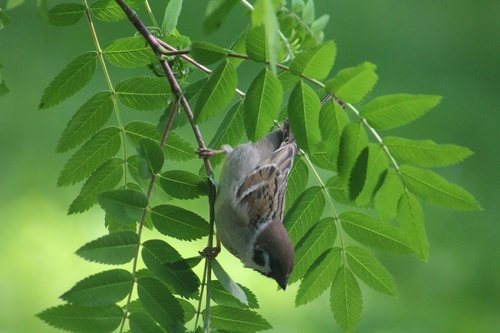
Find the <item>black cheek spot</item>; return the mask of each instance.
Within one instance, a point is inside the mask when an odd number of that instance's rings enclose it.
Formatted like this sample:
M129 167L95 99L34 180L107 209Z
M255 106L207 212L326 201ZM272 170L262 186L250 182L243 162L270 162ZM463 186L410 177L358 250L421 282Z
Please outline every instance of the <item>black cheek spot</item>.
M254 252L253 259L255 263L261 266L265 266L265 259L263 251L259 249L255 249Z

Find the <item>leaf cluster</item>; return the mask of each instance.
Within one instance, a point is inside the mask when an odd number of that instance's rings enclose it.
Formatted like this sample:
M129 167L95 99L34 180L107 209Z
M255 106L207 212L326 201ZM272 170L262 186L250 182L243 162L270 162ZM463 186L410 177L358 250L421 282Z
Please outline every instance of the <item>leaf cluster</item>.
M60 153L73 152L62 168L57 183L59 187L82 183L80 192L70 205L68 214L82 213L98 203L105 213L105 223L110 233L79 247L76 253L84 259L107 265L131 265L131 269L115 268L84 278L60 297L67 303L44 311L37 316L51 325L74 332L110 332L127 324L131 332L185 332L191 320L197 333L203 330L198 320L203 317L205 333L211 328L223 332L255 332L272 328L256 311L259 303L251 290L234 282L217 260L205 253L185 258L163 236L185 241L208 238L208 247L213 246L213 222L179 205L179 201L203 198L213 204L214 185L212 169L223 161L217 156L205 162L205 170L174 169L172 162L185 162L195 158L195 146L177 130L190 125L200 148L205 148L198 127L220 115L221 122L207 147L218 149L224 144L237 145L244 138L255 142L268 133L276 121L288 119L300 151L289 177L284 224L295 248L296 266L289 283L300 283L295 300L296 306L304 305L328 291L333 316L343 331L351 332L359 325L362 309L361 282L381 293L393 296L397 293L395 280L370 249L398 255L414 254L425 261L430 256L421 201L456 210L477 210L481 207L468 192L430 169L460 162L472 154L466 147L382 135L383 131L405 125L421 117L440 103L440 96L399 94L367 99L378 79L375 65L367 62L332 73L337 47L332 40L325 41L323 30L329 18L327 14L316 18L313 1L293 0L288 6L280 0L257 0L253 6L244 1L250 14L248 26L236 40L225 46L190 40L175 28L182 9L182 0L171 0L167 5L162 25L157 25L146 1L126 1L131 8L148 12L154 27L138 36L125 36L102 45L92 23L90 32L96 48L76 57L54 78L42 94L39 109L47 109L68 99L90 83L98 69L104 73L108 87L90 97L76 112L63 131L56 149ZM85 20L110 23L127 18L124 1L98 0L89 4L60 3L48 11L48 22L55 27L73 25ZM209 0L202 26L208 34L221 27L226 16L240 2L232 0ZM238 67L244 60L261 66L246 92L239 91ZM144 74L114 82L107 65L123 70L142 68ZM146 241L142 239L142 227L157 230L160 238ZM158 122L152 123L141 119L145 112L158 114ZM202 260L205 264L203 278L198 277L193 270ZM124 113L131 114L135 119L124 124ZM137 270L139 260L144 263L145 269ZM201 311L203 296L209 301Z

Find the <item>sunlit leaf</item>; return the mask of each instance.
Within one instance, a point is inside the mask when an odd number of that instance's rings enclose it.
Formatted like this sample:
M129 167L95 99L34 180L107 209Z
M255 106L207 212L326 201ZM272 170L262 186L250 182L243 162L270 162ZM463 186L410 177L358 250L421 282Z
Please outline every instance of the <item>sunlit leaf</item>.
M100 20L107 22L115 22L126 18L125 14L119 5L113 0L97 0L90 5L90 10L95 17ZM126 2L132 9L137 10L140 3L142 3L142 0L130 0Z
M343 230L351 237L355 240L367 246L390 253L397 254L409 254L413 252L412 248L407 243L407 239L400 229L392 225L379 220L373 217L358 212L348 211L340 214L339 219L341 220Z
M332 285L330 296L330 304L333 315L337 323L344 332L353 332L358 325L360 320L362 309L362 300L361 291L359 285L351 271L346 266L342 265L339 269Z
M288 182L286 190L286 196L285 200L286 206L286 210L288 210L299 196L306 188L309 176L309 170L306 163L300 158L296 158L294 162L293 167L290 173L288 178Z
M245 131L244 125L243 114L244 110L242 101L235 104L231 107L222 121L213 138L207 147L214 149L220 149L222 145L226 144L232 146L234 146L238 144ZM224 158L223 153L210 157L210 162L214 167L220 164Z
M378 190L375 196L374 201L374 205L381 219L385 221L390 221L396 217L397 208L397 204L399 199L404 191L404 187L400 177L397 173L394 168L389 168L386 173L383 182L381 186Z
M361 206L370 205L373 201L376 192L379 188L386 174L389 163L387 156L381 145L377 144L368 144L369 153L366 174L366 179L361 193L356 199L356 205ZM355 174L351 175L355 177Z
M320 255L332 247L336 239L337 231L335 224L335 219L328 217L321 220L309 230L304 238L300 241L295 250L295 265L294 270L288 281L290 284L304 277L304 276L309 268Z
M214 116L222 110L232 99L237 85L237 73L232 63L225 61L220 63L218 67L212 72L208 80L202 88L199 94L197 102L194 109L195 122L198 123L202 122Z
M269 61L271 72L276 73L276 64L278 63L281 56L281 48L279 30L279 24L276 16L276 12L282 2L279 0L257 0L254 5L254 9L251 14L252 22L252 27L264 26L267 58Z
M105 162L113 157L119 150L121 142L120 129L115 127L108 127L98 132L91 138L74 154L73 154L65 164L59 175L57 183L58 186L65 186L73 184L82 180L89 176L99 167Z
M377 66L369 62L365 62L355 67L343 69L337 73L335 77L326 82L325 90L329 93L334 95L342 101L346 103L356 103L362 100L373 88L377 82L378 76L375 72Z
M366 119L370 125L377 129L388 129L400 126L410 122L418 118L440 103L441 96L424 95L395 94L397 95L390 95L377 98L363 106L360 112L362 117Z
M280 108L282 100L282 90L281 83L272 72L265 68L257 75L248 88L244 102L244 119L247 136L250 140L256 142L268 133L273 124L273 121Z
M383 142L389 149L393 157L400 162L422 167L437 167L444 166L460 162L471 155L472 155L472 151L465 147L451 144L437 144L430 140L413 140L395 137L384 137Z
M306 84L302 81L299 81L292 92L288 104L288 115L291 129L300 148L308 152L313 150L315 146L319 144L320 140L319 119L320 109L321 107L319 99L315 92Z
M356 180L356 176L353 171L361 156L364 150L366 155L361 163L366 162L368 155L365 149L368 147L368 140L366 132L361 123L355 122L351 122L345 126L342 132L340 143L340 147L338 159L338 171L340 179L344 188L348 190L349 197L352 199L355 193L351 192L351 185ZM366 175L361 174L360 176L363 177L363 184ZM366 168L360 171L364 171L366 174ZM362 168L367 166L362 164Z
M313 186L303 192L288 211L284 219L284 224L287 230L293 244L296 245L298 242L306 233L319 219L324 211L325 201L321 188L317 186Z
M386 269L370 252L360 247L354 246L348 246L346 249L346 255L349 266L356 276L362 280L367 285L375 290L388 295L396 296L396 285L394 280L390 273Z
M96 306L112 305L122 300L127 296L131 289L133 278L131 273L122 269L115 269L98 273L90 276L78 282L68 291L61 296L62 299L66 301L77 305Z
M50 83L43 93L39 105L39 109L45 109L58 104L73 95L87 85L87 84L93 76L95 72L97 61L97 53L92 51L83 54L71 61Z
M433 171L418 168L407 165L404 165L400 168L404 184L415 194L430 203L447 208L458 210L480 210L481 206L474 198L471 194L461 187L448 181Z
M398 211L397 213L398 221L406 235L409 243L413 248L418 256L425 261L428 260L429 254L429 245L425 229L423 210L418 200L414 195L407 191L401 195L398 204Z
M336 54L336 47L333 41L328 41L309 49L308 49L296 54L296 57L291 62L289 67L291 72L297 75L303 75L306 77L321 80L327 77L333 65Z
M325 252L318 258L307 272L299 287L295 300L295 305L297 306L306 304L320 296L333 282L337 272L341 265L342 250L336 247Z

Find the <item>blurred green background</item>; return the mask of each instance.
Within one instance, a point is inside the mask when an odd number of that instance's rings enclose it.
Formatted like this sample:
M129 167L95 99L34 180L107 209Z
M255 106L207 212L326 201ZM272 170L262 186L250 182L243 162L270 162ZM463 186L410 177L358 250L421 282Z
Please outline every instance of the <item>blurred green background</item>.
M432 139L440 143L456 143L470 148L476 153L462 164L438 170L440 174L468 189L482 204L484 211L469 213L449 211L424 204L431 254L429 262L424 263L412 257L379 256L393 274L398 284L398 298L390 298L363 287L363 313L358 332L498 332L500 325L500 281L499 166L500 18L500 2L488 0L422 1L383 0L376 1L316 0L316 14L330 14L326 37L334 39L339 49L334 71L368 60L378 65L379 81L371 97L398 92L436 94L445 96L440 106L418 121L400 129L382 134L401 135L415 139ZM56 298L84 277L110 268L83 261L72 253L81 245L104 234L101 211L97 207L82 215L66 216L66 210L80 187L56 188L55 183L62 164L70 156L54 154L57 139L75 110L98 89L105 89L102 78L97 76L86 89L58 106L43 112L37 111L37 105L44 89L50 81L70 60L93 47L85 21L73 27L44 29L36 17L34 1L8 12L13 22L0 32L0 62L5 66L0 72L11 91L0 99L0 249L0 333L58 332L33 316L41 310L62 303ZM225 253L223 259L235 279L256 291L261 305L261 312L274 326L273 332L338 332L326 295L300 309L294 309L295 284L285 293L276 291L276 285L252 271L242 269L237 261ZM180 32L196 39L204 38L199 25L207 2L196 0L186 0L179 25ZM219 32L207 38L214 43L227 40L226 32L233 34L244 26L241 7L237 7ZM127 22L114 23L112 28L96 25L104 44L111 39L135 33ZM161 22L165 1L151 1ZM185 250L193 255L204 243L197 243ZM130 73L113 72L115 82ZM49 8L60 1L48 1Z

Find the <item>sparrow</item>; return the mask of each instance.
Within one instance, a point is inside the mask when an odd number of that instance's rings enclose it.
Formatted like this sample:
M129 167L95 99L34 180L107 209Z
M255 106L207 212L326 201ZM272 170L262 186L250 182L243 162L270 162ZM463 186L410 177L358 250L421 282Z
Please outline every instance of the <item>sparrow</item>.
M248 143L242 144L233 149L228 144L221 147L226 156L226 160L222 169L218 185L218 192L215 202L215 220L217 237L227 250L242 261L245 267L251 268L276 281L284 291L287 286L288 279L294 268L294 249L283 224L286 188L289 174L298 148L288 126L287 120L282 127L268 134L256 143Z

